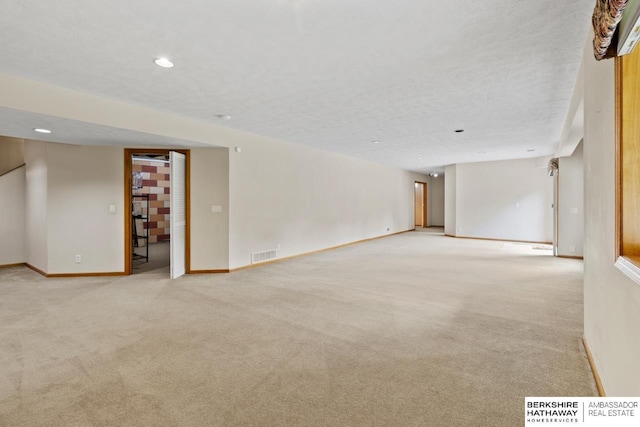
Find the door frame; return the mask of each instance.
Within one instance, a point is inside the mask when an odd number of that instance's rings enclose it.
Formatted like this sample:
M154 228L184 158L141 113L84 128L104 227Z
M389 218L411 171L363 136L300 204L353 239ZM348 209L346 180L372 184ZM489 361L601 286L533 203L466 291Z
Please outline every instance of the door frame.
M414 184L419 184L423 188L422 195L423 198L422 203L423 210L422 214L423 218L422 227L426 228L428 223L427 218L427 183L420 181L414 181L413 191L414 209L414 230L415 228L416 219L415 216L416 207L415 198L416 200L415 193L416 185Z
M128 275L132 274L132 245L133 245L132 232L132 156L136 154L155 154L168 156L170 151L174 151L185 155L186 159L185 170L185 190L186 194L185 207L186 214L185 241L185 269L186 275L190 273L190 149L182 149L128 148L124 148L124 210L124 234L125 249L124 253L125 269L125 274Z
M560 204L559 196L560 198L559 189L559 182L560 178L559 173L559 167L555 171L555 173L552 178L553 178L553 240L552 244L553 250L553 256L558 256L559 254L558 247L559 249L559 202Z

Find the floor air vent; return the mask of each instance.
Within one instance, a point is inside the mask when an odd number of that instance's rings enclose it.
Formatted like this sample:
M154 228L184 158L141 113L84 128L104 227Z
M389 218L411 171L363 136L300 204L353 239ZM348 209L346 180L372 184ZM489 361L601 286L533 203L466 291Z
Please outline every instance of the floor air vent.
M273 250L269 250L260 252L255 252L251 254L252 265L253 264L258 263L274 259L277 257L277 250L275 249L271 249Z

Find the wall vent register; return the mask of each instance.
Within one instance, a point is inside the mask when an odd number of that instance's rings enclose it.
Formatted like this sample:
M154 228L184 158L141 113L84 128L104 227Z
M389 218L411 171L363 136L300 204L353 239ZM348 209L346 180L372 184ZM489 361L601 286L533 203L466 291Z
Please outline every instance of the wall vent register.
M270 260L277 258L277 251L276 249L272 249L270 250L259 252L253 252L251 255L251 263L253 264L262 262Z

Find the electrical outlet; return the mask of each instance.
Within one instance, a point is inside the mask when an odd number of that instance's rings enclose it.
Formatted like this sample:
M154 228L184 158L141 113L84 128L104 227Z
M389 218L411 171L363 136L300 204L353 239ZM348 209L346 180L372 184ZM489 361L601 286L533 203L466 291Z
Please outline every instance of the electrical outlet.
M81 255L75 255L75 263L81 263L82 259L81 261Z
M109 207L109 213L111 214L115 214L116 212L116 208L115 204L110 204Z

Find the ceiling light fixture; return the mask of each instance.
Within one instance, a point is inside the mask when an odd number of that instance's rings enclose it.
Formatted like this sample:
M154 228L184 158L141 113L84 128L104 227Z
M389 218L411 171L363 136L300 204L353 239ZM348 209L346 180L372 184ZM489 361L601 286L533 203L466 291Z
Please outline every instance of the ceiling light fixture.
M419 160L420 160L424 159L421 157L416 158Z
M378 144L381 142L377 140L375 140L371 142L374 144Z
M52 131L48 129L42 128L34 128L36 129L32 129L36 132L46 134L50 134Z
M438 173L434 172L432 172L428 174L430 175L428 176L433 177L438 177Z
M154 63L159 66L165 68L170 68L174 67L174 63L167 58L165 57L159 57L154 60Z
M216 117L221 120L229 120L233 117L231 115L223 114L220 114L216 115Z
M458 129L453 132L460 133L464 132L464 129Z
M533 152L536 150L534 149L527 149L527 152Z

